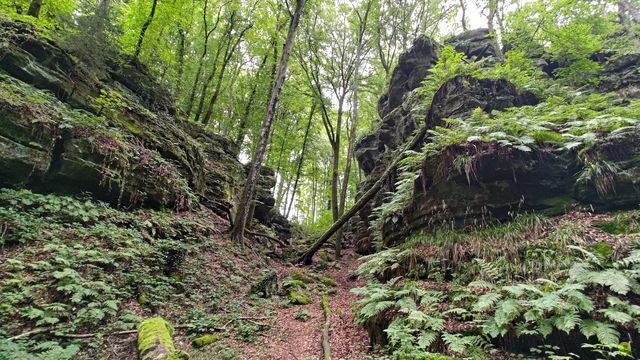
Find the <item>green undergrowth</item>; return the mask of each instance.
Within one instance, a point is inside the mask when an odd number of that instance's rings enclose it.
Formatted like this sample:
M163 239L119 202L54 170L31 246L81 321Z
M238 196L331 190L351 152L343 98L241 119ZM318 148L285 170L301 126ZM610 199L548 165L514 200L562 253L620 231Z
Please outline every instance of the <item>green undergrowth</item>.
M104 203L80 198L38 194L23 190L1 189L0 194L0 320L0 358L16 351L27 354L24 358L48 359L48 352L69 354L55 359L69 358L80 350L79 358L101 358L101 353L111 345L100 337L86 341L71 341L55 335L97 332L101 334L131 329L144 318L158 314L164 316L173 324L186 325L187 333L198 334L213 331L232 318L248 311L261 317L268 303L251 300L253 305L246 306L247 285L263 265L247 258L239 248L230 244L224 245L218 229L206 212L183 212L141 210L130 212L117 210ZM256 332L252 325L237 321L229 328L242 338L239 328L244 328L247 336ZM46 328L50 331L8 342L9 337L31 330Z
M367 286L353 291L362 296L359 302L358 322L364 325L375 342L384 345L392 358L401 359L426 358L440 354L457 358L489 358L498 353L512 357L537 358L542 354L550 359L599 358L633 358L640 351L633 342L640 333L640 236L624 235L601 239L592 235L599 222L591 223L589 216L550 218L523 214L510 223L461 230L443 229L414 235L402 245L367 256L357 271L358 275L368 281ZM637 218L637 210L611 215L610 220L617 224Z
M614 215L613 219L596 223L596 227L610 234L614 235L635 234L640 233L640 211L626 211Z

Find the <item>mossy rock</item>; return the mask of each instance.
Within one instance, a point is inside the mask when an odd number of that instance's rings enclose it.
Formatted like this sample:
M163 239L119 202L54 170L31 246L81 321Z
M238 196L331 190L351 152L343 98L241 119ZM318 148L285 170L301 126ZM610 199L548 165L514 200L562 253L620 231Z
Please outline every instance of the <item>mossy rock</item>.
M332 287L336 287L337 285L336 281L330 277L326 276L324 276L321 278L321 282L326 286Z
M272 296L277 293L278 289L277 278L277 273L274 271L270 271L265 273L256 280L251 286L250 293L264 298L268 298Z
M312 278L300 271L296 270L291 273L289 277L294 280L300 281L306 284L312 282Z
M302 289L306 289L307 286L306 283L300 280L296 279L286 279L283 283L283 287L288 290Z
M196 348L201 348L216 342L219 341L219 337L215 335L209 334L208 334L197 338L193 340L192 345Z
M306 305L310 303L311 301L309 297L305 292L301 291L290 291L289 294L289 299L290 303L297 305Z
M305 311L301 311L294 313L293 316L294 319L299 321L304 322L308 321L309 317L309 314Z
M141 306L145 306L149 304L149 298L147 294L147 293L142 292L138 297L138 302Z

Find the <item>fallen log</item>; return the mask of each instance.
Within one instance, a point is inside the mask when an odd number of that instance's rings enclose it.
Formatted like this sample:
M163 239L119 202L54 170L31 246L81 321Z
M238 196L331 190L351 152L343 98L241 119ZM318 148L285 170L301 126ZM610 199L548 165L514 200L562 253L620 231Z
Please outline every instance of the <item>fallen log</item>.
M172 337L174 332L173 328L163 317L153 317L145 320L138 325L138 336L137 347L140 360L173 360L185 358L184 353L176 350Z
M296 259L296 263L311 264L313 256L320 248L328 240L352 217L368 203L378 192L386 179L397 166L404 157L405 152L415 147L424 136L428 128L422 127L414 136L412 139L393 160L381 176L367 192L342 216L305 252L300 257Z

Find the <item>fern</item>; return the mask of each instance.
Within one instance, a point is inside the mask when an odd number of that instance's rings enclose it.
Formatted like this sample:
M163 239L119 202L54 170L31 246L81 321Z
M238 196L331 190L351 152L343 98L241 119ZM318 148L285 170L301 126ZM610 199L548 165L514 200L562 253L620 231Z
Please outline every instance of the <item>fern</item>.
M612 324L590 319L584 320L580 326L580 330L583 335L588 338L595 336L601 344L611 345L612 344L618 344L620 335L619 333Z

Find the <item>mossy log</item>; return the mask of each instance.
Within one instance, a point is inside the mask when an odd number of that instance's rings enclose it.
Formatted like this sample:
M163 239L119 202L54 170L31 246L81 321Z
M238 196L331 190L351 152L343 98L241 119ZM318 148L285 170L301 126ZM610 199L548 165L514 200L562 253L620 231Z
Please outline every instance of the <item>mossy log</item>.
M161 317L153 317L145 320L138 325L138 340L137 347L140 360L175 360L187 358L183 352L177 351L174 345L172 337L174 332L173 328L166 320Z

